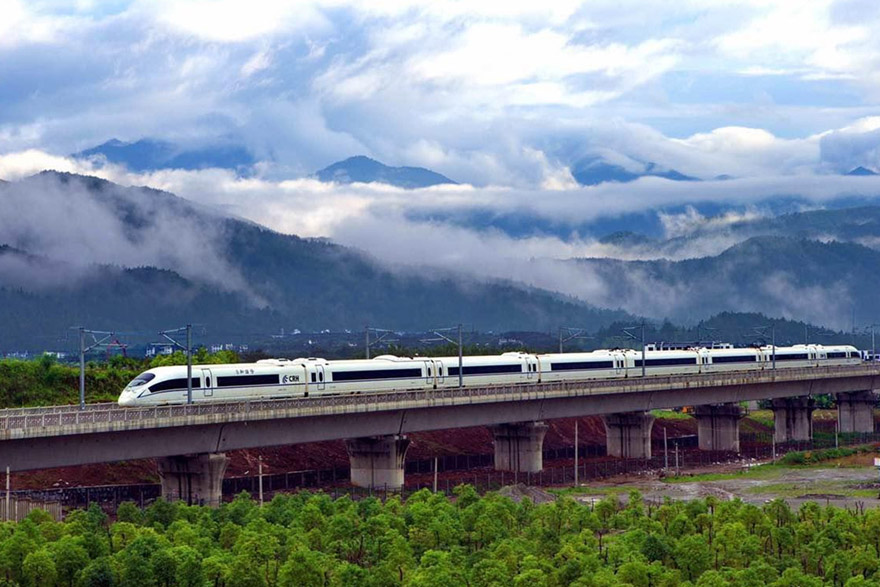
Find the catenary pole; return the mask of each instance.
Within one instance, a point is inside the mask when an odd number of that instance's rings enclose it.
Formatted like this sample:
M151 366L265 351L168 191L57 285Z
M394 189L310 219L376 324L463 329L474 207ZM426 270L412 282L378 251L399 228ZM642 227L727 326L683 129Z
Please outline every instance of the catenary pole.
M642 355L642 377L646 377L646 351L645 328L645 323L646 322L642 321L641 328L641 333Z
M85 409L85 338L85 329L82 327L79 328L80 358L79 392L80 406L81 411Z
M462 334L462 325L460 322L458 325L458 355L459 363L458 367L459 381L459 388L463 388L463 357Z
M775 372L776 366L776 354L775 331L775 324L771 326L772 353L772 367Z
M192 324L186 324L186 343L187 365L187 404L193 404L192 383Z
M113 337L114 333L101 331L89 330L81 326L79 327L71 327L79 332L79 362L80 366L79 387L80 410L85 410L85 354L90 351L105 344L106 341ZM93 344L87 346L85 342L85 334L91 335L94 341ZM96 334L105 335L101 338L97 340Z

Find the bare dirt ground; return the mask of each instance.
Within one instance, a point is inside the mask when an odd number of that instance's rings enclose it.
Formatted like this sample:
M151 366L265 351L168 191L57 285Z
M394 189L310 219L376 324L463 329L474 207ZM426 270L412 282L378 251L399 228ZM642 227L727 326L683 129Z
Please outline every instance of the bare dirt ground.
M880 507L880 475L873 465L874 452L837 460L813 466L788 467L766 463L750 463L746 465L722 465L682 471L678 477L664 475L659 470L642 475L626 475L583 485L574 494L577 500L589 502L598 500L610 495L617 495L625 502L630 491L637 490L649 501L660 502L667 498L678 500L702 499L711 496L725 500L736 498L759 505L776 498L783 498L795 508L807 501L848 508Z

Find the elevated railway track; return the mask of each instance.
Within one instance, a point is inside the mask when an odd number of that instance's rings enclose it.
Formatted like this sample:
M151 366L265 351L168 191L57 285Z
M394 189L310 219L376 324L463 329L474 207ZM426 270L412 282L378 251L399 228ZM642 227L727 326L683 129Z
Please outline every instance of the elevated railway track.
M841 430L846 430L845 419L862 422L871 417L872 391L880 388L880 365L858 365L592 380L328 396L258 401L126 408L111 403L47 407L0 410L0 466L17 471L145 458L160 458L160 473L164 462L172 458L180 471L164 471L163 478L192 480L210 469L215 477L217 467L205 458L229 450L347 439L352 462L352 478L355 483L377 484L377 462L388 461L387 469L397 471L402 484L403 462L409 432L490 425L495 436L496 467L523 471L540 470L545 419L598 415L605 419L608 453L631 458L650 457L651 410L684 406L708 406L695 414L699 422L706 422L709 451L738 449L738 401L772 399L777 413L777 439L798 441L811 434L811 396L835 393L841 407ZM182 456L199 455L198 468ZM369 466L367 481L354 471ZM385 470L378 478L389 483Z

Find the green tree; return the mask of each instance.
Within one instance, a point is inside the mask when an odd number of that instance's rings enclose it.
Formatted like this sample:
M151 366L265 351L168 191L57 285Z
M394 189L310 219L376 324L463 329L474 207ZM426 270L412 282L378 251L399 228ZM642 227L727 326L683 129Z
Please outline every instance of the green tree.
M64 536L48 546L53 557L56 569L58 582L69 587L73 587L80 573L89 563L89 555L82 543L82 537Z
M226 584L229 587L263 587L267 585L265 575L262 568L255 566L250 558L244 555L239 555L234 557L229 568Z
M55 564L49 552L45 549L41 549L28 554L24 559L22 569L22 573L24 581L24 585L32 587L50 587L56 584L57 572Z
M0 564L7 580L17 583L22 583L23 579L22 570L25 557L36 549L36 542L27 535L28 534L21 529L21 523L12 536L3 541L0 545Z
M702 573L710 568L713 559L711 550L704 537L699 535L691 535L685 537L679 541L675 549L675 553L674 557L678 568L681 569L685 576L688 580L695 581Z
M203 585L205 580L202 564L202 559L198 551L188 545L175 546L171 551L175 559L175 567L176 573L175 580L177 586L184 587L199 587Z
M112 560L109 556L104 556L90 562L82 571L79 581L80 587L114 587L117 585L116 572Z
M323 587L328 584L332 566L330 558L323 554L309 550L297 550L290 555L286 563L281 567L278 580L279 587Z
M410 585L414 587L451 587L466 586L466 580L458 568L452 562L449 553L435 550L427 550L421 558L420 564L413 574Z
M127 522L132 524L139 525L143 523L144 516L142 511L131 501L127 501L122 503L118 506L116 515L117 517L117 522Z

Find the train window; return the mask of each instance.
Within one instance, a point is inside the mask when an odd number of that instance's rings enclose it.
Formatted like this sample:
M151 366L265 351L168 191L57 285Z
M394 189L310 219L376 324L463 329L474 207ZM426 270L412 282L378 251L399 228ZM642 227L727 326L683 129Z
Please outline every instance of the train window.
M345 381L389 379L412 378L418 378L422 376L421 370L417 368L413 369L377 369L353 371L338 371L334 373L334 382Z
M155 374L151 373L143 373L130 382L127 387L138 387L150 381L155 378Z
M487 365L465 366L463 368L463 375L474 375L493 374L522 372L522 364L509 364L505 365ZM457 366L449 368L449 373L456 376L459 374L459 368Z
M234 375L232 376L218 376L217 381L217 387L224 387L253 386L258 385L275 385L279 383L279 375Z
M583 361L580 362L551 363L550 368L551 371L581 370L598 369L608 369L613 368L613 361Z
M157 383L150 388L150 393L156 393L171 390L187 390L187 382L186 378L181 378L179 379L173 379L164 381ZM192 387L196 388L200 387L199 379L193 378L192 381Z
M311 382L316 382L316 375L315 373L311 373Z
M323 375L323 372L320 372L318 375L320 383L321 381L322 383L324 379Z

